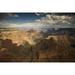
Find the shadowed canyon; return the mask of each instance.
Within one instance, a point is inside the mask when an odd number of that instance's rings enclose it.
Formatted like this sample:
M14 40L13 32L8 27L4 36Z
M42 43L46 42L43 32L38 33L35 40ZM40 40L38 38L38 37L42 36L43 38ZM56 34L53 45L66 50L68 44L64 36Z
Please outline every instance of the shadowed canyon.
M0 31L0 61L3 62L26 62L24 61L29 62L50 62L48 61L55 62L62 62L75 61L75 36L74 31L75 29L65 29L54 30L51 32L52 31L47 31L45 32L32 29L28 30L21 30L17 29L1 28ZM63 30L63 32L61 31Z

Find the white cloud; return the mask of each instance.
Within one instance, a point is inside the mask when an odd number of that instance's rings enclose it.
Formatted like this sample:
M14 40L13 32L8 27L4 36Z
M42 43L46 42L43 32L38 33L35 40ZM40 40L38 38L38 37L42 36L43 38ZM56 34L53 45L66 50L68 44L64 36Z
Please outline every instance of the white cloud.
M40 19L36 19L35 22L40 22Z
M9 27L17 27L20 28L18 27L29 28L37 28L41 27L41 25L35 22L31 22L29 23L24 23L20 24L10 23Z
M40 16L40 14L38 13L34 13L38 16Z
M38 19L35 21L38 21L42 23L44 26L44 24L47 25L45 24L49 25L62 24L70 24L70 22L72 18L73 17L63 15L61 16L57 15L53 15L47 14L46 16L41 18L42 19Z

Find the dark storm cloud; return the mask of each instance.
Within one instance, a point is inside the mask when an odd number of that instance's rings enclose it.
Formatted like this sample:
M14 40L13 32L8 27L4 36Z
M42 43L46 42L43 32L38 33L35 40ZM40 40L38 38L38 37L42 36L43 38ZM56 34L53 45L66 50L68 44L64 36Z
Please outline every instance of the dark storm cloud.
M7 18L7 14L5 13L0 13L0 21L2 21L6 19Z
M10 20L7 18L12 17L19 17L17 14L13 13L0 13L0 21L6 20Z
M4 27L8 27L9 26L8 19L8 13L0 13L0 28Z

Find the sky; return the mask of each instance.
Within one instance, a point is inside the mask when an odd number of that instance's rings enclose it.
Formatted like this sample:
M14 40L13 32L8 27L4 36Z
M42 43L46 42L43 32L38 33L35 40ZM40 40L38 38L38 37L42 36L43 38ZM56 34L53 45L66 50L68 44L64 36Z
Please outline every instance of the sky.
M14 27L15 28L32 28L36 29L47 28L75 28L75 14L73 13L0 13L0 28L5 27L10 28Z

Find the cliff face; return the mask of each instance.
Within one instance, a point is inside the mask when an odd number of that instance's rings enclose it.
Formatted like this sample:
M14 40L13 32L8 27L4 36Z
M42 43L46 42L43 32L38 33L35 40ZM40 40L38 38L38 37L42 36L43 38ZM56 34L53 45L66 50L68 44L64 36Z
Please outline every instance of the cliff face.
M11 31L7 30L9 31L4 31L0 32L0 53L1 57L0 55L0 60L3 61L3 56L4 58L7 57L6 59L9 59L7 60L8 62L10 58L10 61L64 61L75 60L75 49L69 46L71 46L71 42L74 42L75 45L74 39L75 41L74 37L64 34L65 35L49 35L45 37L45 33L44 35L43 32L38 31L34 30L25 31L19 30L13 30ZM4 60L5 62L5 59Z
M37 43L35 42L38 42L41 38L42 40L45 35L43 35L38 31L4 31L0 33L0 39L11 39L13 43L17 43L18 45L23 43L24 40L28 42L29 42L29 44L33 45ZM65 44L70 44L69 37L70 36L64 35L50 35L46 38L44 39L48 39L52 38L57 42L59 42Z
M65 45L70 45L70 43L69 36L64 34L65 35L50 35L45 39L48 39L53 38L57 43Z
M31 45L35 44L35 43L38 39L42 38L42 36L39 32L35 31L34 32L26 31L4 31L0 33L0 39L11 39L13 43L17 43L18 45L23 43L23 41L26 41L30 43L28 44L33 44Z
M0 32L0 39L6 40L5 39L9 39L12 40L13 43L16 43L18 46L23 44L26 41L27 42L31 45L36 45L36 44L39 44L39 42L41 47L43 47L43 46L48 44L50 46L51 45L51 42L56 42L60 46L64 47L64 46L70 46L73 40L75 40L74 37L64 34L62 35L60 34L60 35L49 35L45 37L45 34L44 33L36 30L28 30L28 31L25 31L25 30L12 30L11 32L9 29L8 31L3 31L3 32ZM52 41L49 41L52 40ZM52 39L51 39L52 38Z

